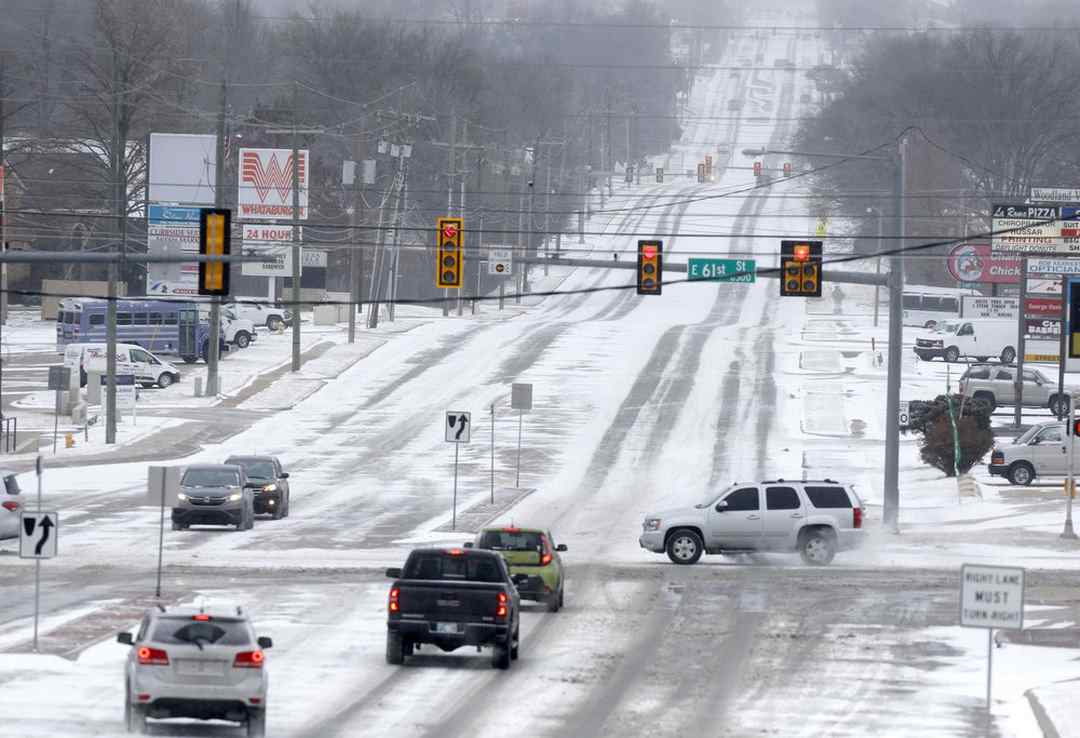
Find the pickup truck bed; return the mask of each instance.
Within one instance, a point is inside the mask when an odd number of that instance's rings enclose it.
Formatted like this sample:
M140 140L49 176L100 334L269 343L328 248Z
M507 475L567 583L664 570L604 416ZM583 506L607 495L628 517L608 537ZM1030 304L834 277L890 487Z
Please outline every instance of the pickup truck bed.
M387 575L395 580L391 586L388 604L387 662L400 665L421 644L431 644L448 653L464 646L493 646L493 666L506 669L517 655L519 624L519 597L502 557L491 551L459 549L419 549L411 553L403 569L387 569Z

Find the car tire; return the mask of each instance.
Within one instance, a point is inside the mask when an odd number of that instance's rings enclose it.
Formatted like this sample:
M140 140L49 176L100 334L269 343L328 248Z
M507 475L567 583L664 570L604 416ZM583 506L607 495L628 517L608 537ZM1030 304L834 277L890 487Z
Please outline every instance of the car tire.
M495 643L492 656L492 667L501 670L506 670L510 668L511 662L511 647L509 643L503 644Z
M267 329L272 332L278 331L283 325L283 321L280 317L274 316L270 316L267 320L266 325Z
M800 535L799 552L804 563L810 565L829 565L836 554L836 542L835 535L828 531L820 529L815 529Z
M997 407L995 395L989 392L980 392L973 393L972 399L981 401L987 404L992 413Z
M128 733L143 734L147 734L147 723L146 710L144 706L131 704L130 695L126 695L124 712L125 720L125 727Z
M162 389L165 389L172 385L174 380L171 374L167 372L160 375L157 381L157 386Z
M932 330L936 328L937 322L933 320L927 320L922 328Z
M401 634L395 631L388 631L387 636L385 660L389 665L403 665L405 656L404 649L404 643Z
M1016 349L1008 345L1002 352L999 358L1003 364L1010 364L1014 362L1017 356Z
M248 738L264 738L266 731L266 713L265 709L249 709L248 713L247 728L247 734Z
M1009 468L1006 475L1011 484L1018 486L1029 486L1036 476L1034 468L1027 462L1014 462Z
M689 565L697 563L703 553L704 546L700 535L691 529L677 529L669 535L665 548L669 559L674 563L681 565Z
M558 612L561 606L561 598L559 592L553 592L546 598L547 611L553 613Z
M516 660L519 658L520 636L520 631L518 628L515 632L510 650L510 656L511 660Z
M989 356L978 356L976 358L978 362L983 363L987 362L989 360Z
M960 357L960 352L957 346L951 346L945 349L943 357L946 362L953 363L957 362Z
M250 344L250 335L245 331L239 331L235 337L235 344L238 348L243 349L247 348Z
M285 500L284 513L283 517L289 517L291 505L291 494L287 492Z

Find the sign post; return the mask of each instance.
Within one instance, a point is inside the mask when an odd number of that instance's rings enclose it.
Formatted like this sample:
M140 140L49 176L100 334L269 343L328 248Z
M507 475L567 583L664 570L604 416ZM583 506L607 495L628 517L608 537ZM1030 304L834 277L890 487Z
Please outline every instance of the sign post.
M459 451L461 443L469 443L471 434L471 412L449 411L446 413L445 438L446 442L453 443L455 449L453 487L452 518L452 530L456 530L456 514L458 478Z
M1070 395L1069 405L1068 423L1066 427L1066 437L1068 445L1067 454L1067 463L1068 467L1066 489L1066 518L1061 538L1068 540L1074 540L1078 538L1074 529L1072 516L1073 498L1075 493L1074 452L1076 427L1075 410L1075 399Z
M515 488L520 488L521 455L523 426L523 415L524 411L532 409L532 384L528 383L512 383L511 408L519 410L519 431L517 449L517 466Z
M69 368L65 366L50 366L48 377L48 388L55 391L54 424L54 435L53 452L55 456L57 448L58 421L62 405L62 392L70 383L70 376L71 372Z
M164 523L166 502L171 507L177 505L180 486L180 477L181 467L172 467L150 466L148 470L148 502L160 505L159 530L159 544L155 596L161 598L161 587L163 556Z
M37 480L37 512L24 512L20 514L19 536L19 552L20 558L35 560L34 624L33 632L33 652L38 653L39 614L40 610L40 568L41 560L55 557L57 553L58 523L58 513L42 511L42 456L38 455L35 464Z
M1024 580L1024 568L964 564L961 570L960 627L986 628L988 633L988 659L986 693L986 707L988 715L991 707L993 634L994 628L1018 630L1023 630Z

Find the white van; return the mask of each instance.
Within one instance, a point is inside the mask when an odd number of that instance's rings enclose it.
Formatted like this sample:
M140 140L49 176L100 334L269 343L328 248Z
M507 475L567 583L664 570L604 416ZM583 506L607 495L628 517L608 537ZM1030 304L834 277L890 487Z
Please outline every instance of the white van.
M156 386L166 388L181 380L181 374L176 367L137 345L117 343L116 348L116 359L119 371L121 367L134 373L137 383L145 387ZM73 369L78 366L80 373L80 387L87 384L87 371L96 371L105 372L107 363L107 348L105 343L76 343L65 346L64 365Z
M961 313L961 293L947 288L913 287L902 292L902 323L906 326L934 328L942 321L959 318Z
M937 330L917 336L913 351L920 359L928 361L940 356L947 362L956 362L962 357L973 357L983 362L995 358L1008 365L1016 359L1017 325L1015 321L1006 321L981 319L974 320L944 321Z

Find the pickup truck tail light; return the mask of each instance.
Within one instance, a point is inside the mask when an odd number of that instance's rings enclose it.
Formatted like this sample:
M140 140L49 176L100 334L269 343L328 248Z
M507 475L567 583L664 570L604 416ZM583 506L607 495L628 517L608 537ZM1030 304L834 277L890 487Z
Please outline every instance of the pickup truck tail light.
M400 611L399 598L400 590L396 587L390 589L389 598L388 609L390 613L396 613Z
M265 658L264 653L260 650L244 652L237 653L234 659L233 668L246 668L261 669Z
M508 613L508 598L505 592L499 592L497 596L498 597L497 601L496 618L505 618Z
M143 646L138 649L137 656L140 665L160 665L165 666L169 665L169 658L165 650Z
M857 529L862 527L863 517L863 511L861 507L854 507L853 510L853 527Z

